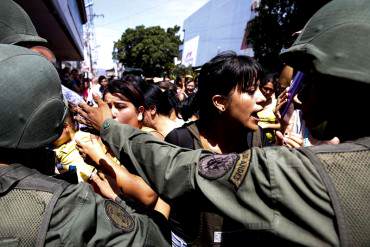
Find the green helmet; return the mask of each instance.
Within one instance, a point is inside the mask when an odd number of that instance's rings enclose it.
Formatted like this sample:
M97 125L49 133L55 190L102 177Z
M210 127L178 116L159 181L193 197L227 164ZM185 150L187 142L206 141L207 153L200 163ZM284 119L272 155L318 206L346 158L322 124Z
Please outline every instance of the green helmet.
M24 10L17 4L11 0L0 0L0 44L16 44L22 42L38 42L46 43L46 40L38 36L37 32L30 18Z
M370 83L370 0L355 0L351 1L345 0L333 0L323 7L312 16L292 46L281 54L283 60L288 64L299 70L305 70L306 66L313 67L318 72L322 74L348 79L365 83Z
M45 146L51 143L58 138L62 131L64 118L66 114L67 109L62 99L61 90L61 86L58 74L53 65L40 55L28 49L19 46L0 44L0 114L0 148L25 149L31 149Z

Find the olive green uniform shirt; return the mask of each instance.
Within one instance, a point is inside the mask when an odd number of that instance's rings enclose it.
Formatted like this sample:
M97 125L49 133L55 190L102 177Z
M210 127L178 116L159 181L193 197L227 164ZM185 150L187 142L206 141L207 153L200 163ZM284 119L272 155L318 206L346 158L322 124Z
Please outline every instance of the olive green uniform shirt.
M328 193L317 171L308 158L296 150L282 147L254 148L242 154L216 155L204 150L188 150L160 141L153 137L127 125L123 125L110 119L104 122L101 132L102 139L109 144L114 153L121 158L128 155L138 173L163 197L170 201L186 194L200 192L228 217L242 224L252 237L261 234L261 238L255 238L262 244L281 241L289 244L309 246L339 246L339 241L336 229L334 213Z
M45 241L45 246L169 246L169 244L162 235L159 228L148 216L137 213L121 200L115 200L122 208L115 208L109 213L107 206L107 202L112 202L103 198L92 191L91 186L85 183L69 186L61 195L53 211ZM112 219L115 217L121 217L121 219ZM123 225L126 227L119 227Z
M115 202L103 198L94 192L89 184L85 183L81 183L77 185L67 185L58 198L55 205L52 209L50 220L47 226L41 225L39 229L46 227L45 246L170 246L169 242L163 236L161 230L149 216L143 214L139 214L119 198ZM14 164L6 167L0 167L0 199L14 189L14 187L24 178L19 178L18 174L23 174L31 169L18 164ZM31 226L20 226L16 234L5 234L0 240L0 245L8 243L19 241L18 235L26 236L26 239L31 239L37 236L30 236L25 233L19 233L20 230L28 231ZM54 180L34 170L26 177L42 190L41 182L45 179ZM15 216L11 214L4 208L0 220L7 220L9 223ZM26 208L29 201L26 201L20 206ZM49 212L45 211L41 217L45 217ZM27 216L26 222L33 212L30 212ZM0 225L0 236L3 233ZM9 227L5 225L6 233ZM25 187L26 190L34 190ZM33 205L28 205L31 209ZM54 179L56 184L58 180ZM10 200L15 197L10 197Z

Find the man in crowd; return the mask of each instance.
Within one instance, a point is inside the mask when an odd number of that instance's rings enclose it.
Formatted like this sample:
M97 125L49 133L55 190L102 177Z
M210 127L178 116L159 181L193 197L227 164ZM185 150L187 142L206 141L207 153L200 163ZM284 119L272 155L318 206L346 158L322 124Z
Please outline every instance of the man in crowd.
M306 148L290 149L283 147L255 148L239 154L219 155L200 150L190 151L159 141L149 135L125 125L113 121L108 106L97 97L99 108L81 105L79 121L90 125L99 130L102 138L111 148L118 157L125 160L129 157L135 170L168 202L186 197L189 204L202 202L191 201L198 195L214 204L220 212L241 224L245 233L242 239L232 239L230 232L221 232L219 236L224 245L235 246L242 243L246 245L257 245L276 244L312 246L367 246L370 242L370 180L370 128L357 119L365 113L363 109L369 105L370 79L370 48L368 40L370 36L370 0L349 1L343 0L334 0L318 11L309 21L292 47L282 54L284 61L296 69L304 72L305 76L299 98L303 102L302 109L307 126L314 137L323 140L328 140L335 136L339 138L342 144L334 145L324 145Z

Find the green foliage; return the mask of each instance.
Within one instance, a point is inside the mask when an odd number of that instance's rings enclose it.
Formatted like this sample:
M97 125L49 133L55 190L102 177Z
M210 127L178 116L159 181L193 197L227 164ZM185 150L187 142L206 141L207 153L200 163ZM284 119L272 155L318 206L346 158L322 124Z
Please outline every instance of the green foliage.
M273 70L278 68L281 66L281 62L279 58L279 54L282 48L288 48L293 42L296 37L293 37L292 34L302 29L311 16L320 8L331 0L317 0L313 1L301 0L261 0L258 10L258 15L255 19L251 21L250 25L249 41L252 43L256 58L266 69Z
M164 73L165 71L169 71L174 67L173 62L173 58L178 56L178 48L181 42L178 34L176 35L180 28L179 26L175 26L166 30L158 26L149 27L141 26L137 26L135 29L129 28L122 34L121 38L114 45L113 58L119 60L124 66L142 68L146 76L157 76Z
M187 66L181 64L176 66L171 70L170 77L171 79L175 79L177 77L185 77L186 75L190 75L194 77L195 75L194 73L191 65Z

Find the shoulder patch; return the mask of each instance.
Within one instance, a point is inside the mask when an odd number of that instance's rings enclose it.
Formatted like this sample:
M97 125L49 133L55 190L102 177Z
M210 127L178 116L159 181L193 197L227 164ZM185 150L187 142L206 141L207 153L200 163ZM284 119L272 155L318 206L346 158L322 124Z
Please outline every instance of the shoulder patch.
M214 154L216 155L211 155L204 158L200 160L198 171L201 176L208 179L216 179L221 177L224 175L235 165L239 158L238 155L234 154Z
M234 168L229 179L230 182L234 185L236 189L238 189L243 181L247 173L250 162L251 156L251 151L249 150L240 155L240 158Z
M115 227L122 230L126 232L131 232L134 228L135 225L134 220L124 208L120 205L115 202L110 200L106 200L105 203L105 210L107 215L109 219Z

